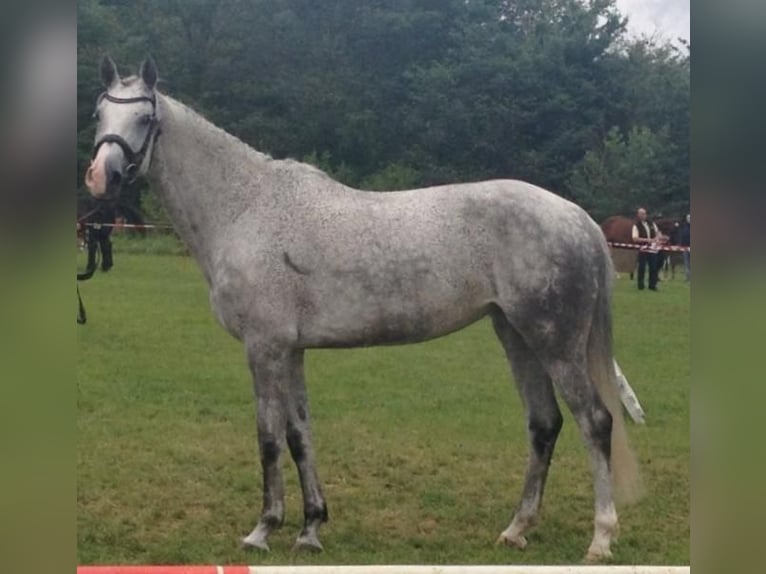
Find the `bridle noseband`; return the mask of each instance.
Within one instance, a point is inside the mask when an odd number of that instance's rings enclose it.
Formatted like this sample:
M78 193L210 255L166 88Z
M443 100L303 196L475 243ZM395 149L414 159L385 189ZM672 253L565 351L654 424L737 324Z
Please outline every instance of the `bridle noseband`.
M156 96L139 96L127 98L121 98L105 92L98 97L97 106L103 98L113 103L126 104L145 102L151 103L153 110L148 125L148 131L141 147L137 152L133 150L126 140L122 136L115 134L105 134L95 143L92 156L94 159L103 143L114 143L120 146L128 162L126 173L128 183L132 183L137 177L139 168L144 160L150 144L160 135L161 131L157 114L157 103Z

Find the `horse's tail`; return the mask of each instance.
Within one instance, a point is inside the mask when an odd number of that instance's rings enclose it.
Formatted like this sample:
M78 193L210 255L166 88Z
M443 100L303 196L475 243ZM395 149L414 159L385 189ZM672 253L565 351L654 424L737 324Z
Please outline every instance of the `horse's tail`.
M600 397L612 416L611 457L611 471L616 501L624 503L636 502L640 495L640 486L637 461L629 445L623 412L618 389L614 364L612 342L611 288L613 273L611 260L605 245L605 262L603 274L599 281L598 293L596 305L588 341L588 368L590 377L597 389Z

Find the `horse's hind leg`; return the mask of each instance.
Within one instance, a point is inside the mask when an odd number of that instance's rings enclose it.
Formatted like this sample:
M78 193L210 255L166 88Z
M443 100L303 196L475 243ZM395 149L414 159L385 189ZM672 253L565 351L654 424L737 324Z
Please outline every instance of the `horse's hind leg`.
M318 538L318 530L321 524L328 520L327 509L320 482L317 474L313 446L310 429L308 403L303 370L302 352L301 359L290 381L287 418L287 442L290 452L298 470L304 502L304 526L297 539L294 549L301 550L322 551L322 546Z
M551 459L557 438L564 422L557 403L550 378L532 351L503 315L499 312L493 316L494 327L510 361L515 380L526 409L528 431L530 442L529 460L521 499L510 524L500 535L499 541L523 549L527 543L524 533L536 523Z
M612 493L611 457L612 416L602 401L594 384L590 381L587 369L587 361L584 348L581 353L575 353L566 359L547 357L540 357L555 386L567 404L577 422L591 457L591 464L594 483L595 505L594 535L586 557L588 562L611 557L610 545L612 538L618 533L618 521Z

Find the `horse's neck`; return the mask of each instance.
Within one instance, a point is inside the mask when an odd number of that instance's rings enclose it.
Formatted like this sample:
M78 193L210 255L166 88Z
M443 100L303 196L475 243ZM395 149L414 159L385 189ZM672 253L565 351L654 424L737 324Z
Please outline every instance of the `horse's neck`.
M259 201L259 165L267 163L267 158L212 124L180 103L166 96L159 96L162 132L157 140L149 172L149 179L160 196L179 234L201 265L208 278L216 245L221 237L228 233L238 217L248 209L257 209Z

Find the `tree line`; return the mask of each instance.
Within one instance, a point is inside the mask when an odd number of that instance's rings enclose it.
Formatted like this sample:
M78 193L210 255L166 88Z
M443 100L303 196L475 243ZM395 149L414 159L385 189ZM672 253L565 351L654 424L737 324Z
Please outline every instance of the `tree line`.
M597 221L614 214L631 214L639 204L665 216L682 215L689 207L690 47L685 43L627 36L625 18L610 0L78 0L78 174L82 177L93 147L93 104L101 89L97 66L103 54L110 54L128 75L148 53L157 61L162 79L159 89L179 99L262 152L312 162L342 182L362 189L387 190L495 178L519 178L539 185L583 205ZM137 213L158 210L150 189L135 188L125 193L124 208Z

